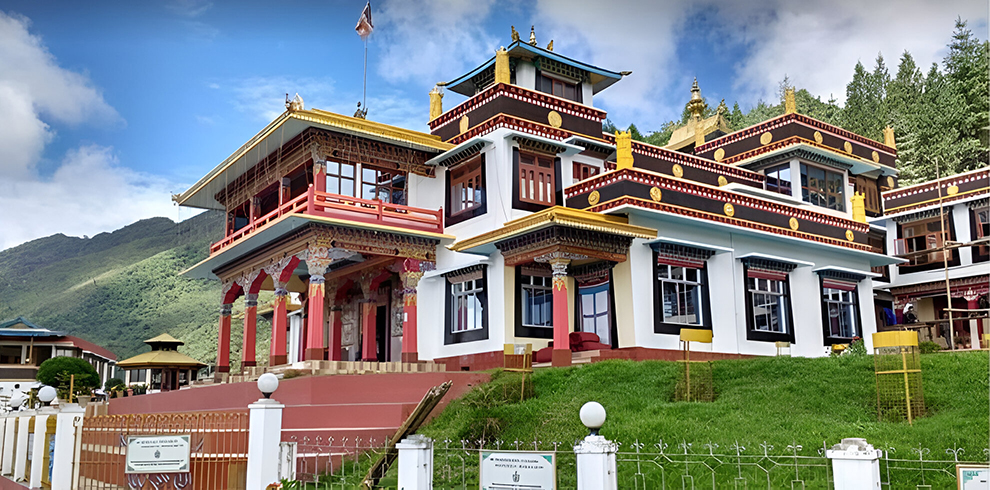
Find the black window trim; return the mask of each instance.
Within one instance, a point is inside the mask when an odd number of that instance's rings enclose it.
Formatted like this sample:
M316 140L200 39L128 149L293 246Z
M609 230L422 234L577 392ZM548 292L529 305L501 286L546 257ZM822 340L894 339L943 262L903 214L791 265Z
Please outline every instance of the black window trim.
M701 329L712 330L708 268L707 259L701 268L702 292L701 296L703 321L701 325L695 325L663 322L663 305L662 290L660 286L659 273L658 252L655 248L652 252L652 277L653 289L654 333L679 335L682 328Z
M748 271L750 266L743 262L743 289L745 305L747 337L747 341L772 342L783 341L795 344L795 325L791 297L790 273L787 273L784 283L786 302L786 311L789 322L787 332L783 333L772 332L756 330L753 319L753 310L752 297L748 287Z
M445 214L445 226L451 226L471 219L486 214L488 201L486 167L486 154L483 152L476 156L447 169L445 173L445 190L446 194L444 216ZM452 206L451 172L454 168L471 163L480 156L481 161L481 177L482 203L469 209L457 213L452 215L450 211L453 207Z
M523 305L522 302L522 266L515 266L514 303L515 326L514 331L515 337L520 337L544 339L553 339L554 328L550 327L530 327L523 325L522 318Z
M849 343L854 339L851 337L840 337L832 336L830 330L830 323L828 317L827 303L825 302L824 283L825 279L830 277L828 274L818 274L819 282L819 300L822 310L821 314L823 338L824 340L823 345L828 346L836 344L845 344ZM835 277L834 279L855 282L855 287L853 291L855 318L857 323L858 337L862 338L863 334L863 326L859 294L859 283L852 278Z
M483 293L479 298L483 309L482 316L482 328L458 332L452 332L452 283L445 277L443 277L445 286L443 339L444 345L449 345L486 340L489 338L489 306L490 302L488 296L489 293L487 267L481 265ZM450 273L444 274L444 276L455 274L460 271L455 271Z

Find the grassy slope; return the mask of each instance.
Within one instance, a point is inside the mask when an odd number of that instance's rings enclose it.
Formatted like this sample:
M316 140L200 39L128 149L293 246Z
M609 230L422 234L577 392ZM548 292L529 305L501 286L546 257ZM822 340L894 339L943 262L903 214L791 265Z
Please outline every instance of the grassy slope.
M718 399L712 403L671 402L679 365L667 362L610 361L563 369L538 370L533 376L536 396L523 402L503 402L500 387L494 395L481 388L454 402L421 432L437 439L478 440L484 427L501 426L500 432L487 434L488 439L571 442L587 434L577 417L581 404L593 400L603 403L609 414L602 432L608 438L626 443L665 440L673 446L682 439L699 445L712 440L727 448L734 440L752 448L765 440L781 448L796 441L806 448L820 447L825 440L830 446L844 437L863 437L875 445L902 448L902 453L920 444L942 455L943 449L957 445L976 457L988 446L988 361L986 352L971 353L926 355L922 357L925 397L929 415L910 426L905 423L882 423L877 421L872 357L807 359L799 358L764 358L736 361L719 361L714 364L714 380ZM510 392L516 381L506 379Z
M44 327L63 330L106 347L123 358L145 351L144 339L167 332L186 341L184 352L204 362L213 362L215 355L219 286L217 282L193 280L178 276L180 272L206 257L209 242L216 240L222 221L217 214L204 213L177 224L165 218L143 220L111 233L104 233L88 239L55 235L37 240L0 252L0 318L7 319L20 315ZM240 330L234 327L232 357L240 359ZM261 320L258 335L260 339L267 339L271 326ZM259 345L258 351L262 360L267 359L267 347Z

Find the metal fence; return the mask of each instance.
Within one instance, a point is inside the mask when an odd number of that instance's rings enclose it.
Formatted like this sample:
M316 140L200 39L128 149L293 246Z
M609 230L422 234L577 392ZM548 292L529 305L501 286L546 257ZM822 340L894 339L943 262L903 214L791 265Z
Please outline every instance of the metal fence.
M248 411L202 412L120 415L105 415L85 418L80 429L79 483L77 488L81 490L128 489L162 489L206 488L220 490L245 488L246 482L248 435ZM190 434L191 459L189 472L169 474L125 474L125 458L128 435L172 435Z
M634 440L630 442L617 442L618 488L635 490L674 489L833 489L832 462L824 455L829 446L824 443L808 448L796 442L785 444L765 442L749 443L736 441L726 444L710 442L648 442ZM479 464L482 451L535 451L555 454L558 490L576 488L576 459L572 447L578 442L441 440L434 442L434 489L441 490L480 488ZM385 448L386 440L309 440L305 438L294 443L296 473L287 480L286 488L322 490L360 488L367 469ZM878 447L881 451L880 466L883 489L906 489L956 488L956 464L990 465L990 449L971 450L956 447L938 450L921 447L902 449ZM374 488L397 489L396 470L394 466Z

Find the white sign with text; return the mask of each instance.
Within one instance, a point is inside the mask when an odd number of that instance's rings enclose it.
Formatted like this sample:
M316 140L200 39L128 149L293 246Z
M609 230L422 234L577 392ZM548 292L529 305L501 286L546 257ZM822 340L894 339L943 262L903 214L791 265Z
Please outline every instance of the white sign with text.
M147 436L128 436L127 441L125 474L141 473L178 473L190 471L190 435L151 435Z
M480 490L556 490L556 465L554 453L546 453L523 451L507 451L503 452L481 451L480 456Z

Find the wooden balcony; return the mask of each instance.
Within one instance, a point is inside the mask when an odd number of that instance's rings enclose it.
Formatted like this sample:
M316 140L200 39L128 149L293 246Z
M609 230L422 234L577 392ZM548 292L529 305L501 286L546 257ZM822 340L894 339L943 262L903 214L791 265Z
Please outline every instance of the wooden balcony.
M945 259L952 261L952 250L943 250L943 236L940 232L899 239L895 240L895 256L908 259L908 262L898 265L902 268L907 268L924 265L937 262L940 263Z
M443 233L443 209L433 210L389 203L378 200L370 200L317 191L311 184L306 192L284 203L274 210L260 217L231 233L223 239L211 245L209 254L213 255L249 236L288 216L301 215L320 217L429 233Z

